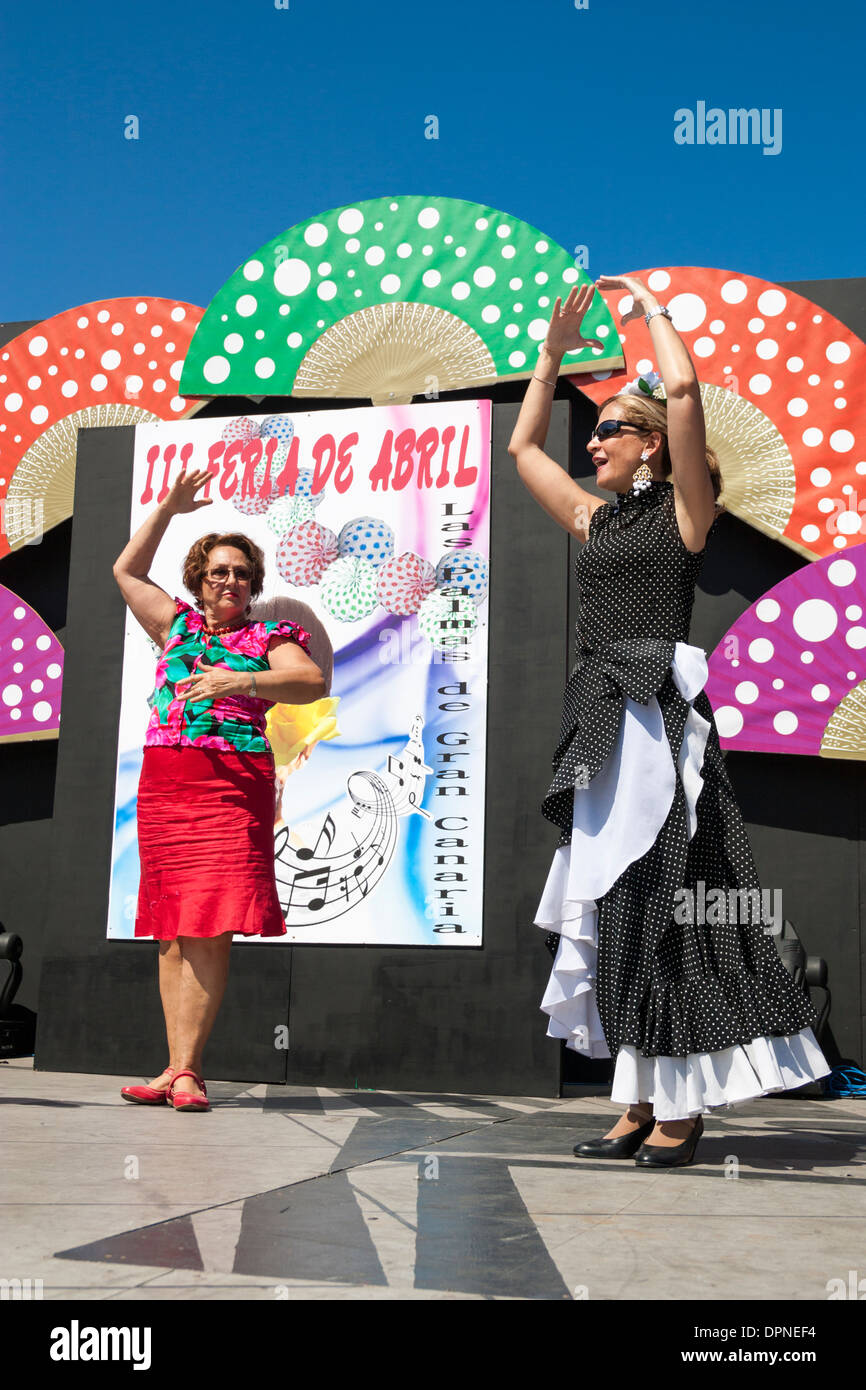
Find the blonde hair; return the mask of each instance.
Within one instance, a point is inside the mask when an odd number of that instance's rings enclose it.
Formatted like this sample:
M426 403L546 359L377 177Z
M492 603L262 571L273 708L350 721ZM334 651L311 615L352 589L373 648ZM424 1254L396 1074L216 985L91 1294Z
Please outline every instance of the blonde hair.
M672 471L668 445L668 427L666 402L655 397L639 396L633 393L621 393L606 399L599 407L599 416L608 405L615 403L622 410L623 418L647 433L658 431L662 436L661 462L663 474L667 478ZM723 483L718 457L713 449L706 445L706 461L715 497L717 513L725 510L724 505L718 502Z

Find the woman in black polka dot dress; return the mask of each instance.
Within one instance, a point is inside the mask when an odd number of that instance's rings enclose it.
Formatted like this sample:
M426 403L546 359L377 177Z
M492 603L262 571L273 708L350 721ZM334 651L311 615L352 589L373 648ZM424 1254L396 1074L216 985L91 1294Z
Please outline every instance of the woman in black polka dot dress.
M716 456L708 449L699 386L691 359L666 310L639 279L602 276L599 289L624 289L634 300L622 323L646 314L661 375L607 399L588 445L600 487L617 495L608 503L585 491L543 452L555 382L564 353L584 344L579 326L596 290L591 284L558 301L509 448L528 491L557 522L584 543L576 564L580 608L576 665L566 686L553 780L541 809L561 833L536 920L559 944L542 1006L550 1019L548 1034L587 1056L616 1058L611 1098L629 1107L605 1137L576 1146L578 1156L633 1158L643 1167L691 1163L709 1109L804 1084L831 1071L811 1031L815 1013L782 964L774 943L767 894L762 894L743 821L726 772L705 684L706 653L687 643L695 585L716 520L721 482Z

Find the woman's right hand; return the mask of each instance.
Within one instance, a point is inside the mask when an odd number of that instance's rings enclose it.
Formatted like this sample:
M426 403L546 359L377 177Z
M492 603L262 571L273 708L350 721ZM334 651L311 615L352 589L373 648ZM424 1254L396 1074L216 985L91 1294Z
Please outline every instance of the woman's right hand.
M195 494L213 475L209 468L190 471L182 470L176 478L162 504L163 508L171 514L187 513L212 504L213 498L202 498L196 499Z

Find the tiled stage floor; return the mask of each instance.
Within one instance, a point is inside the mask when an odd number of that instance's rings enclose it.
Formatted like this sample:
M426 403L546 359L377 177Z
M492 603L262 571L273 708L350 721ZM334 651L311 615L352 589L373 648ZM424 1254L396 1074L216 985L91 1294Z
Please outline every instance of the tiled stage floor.
M618 1111L601 1093L560 1100L252 1086L207 1081L212 1111L193 1116L122 1102L118 1087L140 1078L34 1072L31 1059L0 1064L0 1278L43 1279L43 1298L108 1300L213 1299L588 1299L826 1300L828 1280L866 1273L866 1105L859 1101L771 1097L707 1117L695 1164L679 1170L643 1171L630 1161L584 1162L571 1154L577 1140L603 1134Z

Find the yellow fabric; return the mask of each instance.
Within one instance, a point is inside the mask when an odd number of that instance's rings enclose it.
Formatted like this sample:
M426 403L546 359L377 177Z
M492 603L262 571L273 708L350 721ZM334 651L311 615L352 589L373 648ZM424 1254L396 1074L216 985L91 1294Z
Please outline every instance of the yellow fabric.
M267 736L274 753L276 767L289 764L299 753L321 741L327 741L339 736L336 718L336 710L340 697L326 697L308 704L297 705L275 704L268 710L266 728Z

